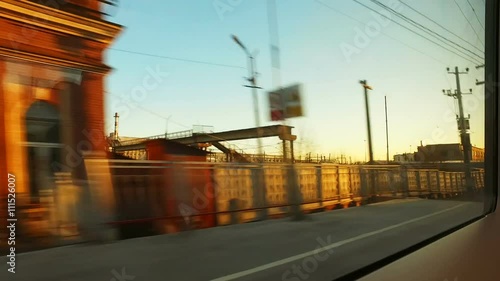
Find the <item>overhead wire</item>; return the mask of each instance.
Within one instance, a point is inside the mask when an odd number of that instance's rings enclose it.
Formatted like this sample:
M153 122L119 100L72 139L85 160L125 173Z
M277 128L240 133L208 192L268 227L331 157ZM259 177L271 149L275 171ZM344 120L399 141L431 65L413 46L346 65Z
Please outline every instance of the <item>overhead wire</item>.
M158 55L146 53L127 50L112 48L110 50L127 53L146 56L166 59L186 62L193 63L209 65L224 67L233 68L246 69L243 67L223 64L187 59ZM167 117L162 116L162 115L136 104L134 106L146 112L162 119L167 119ZM170 119L169 118L169 122L170 122L185 128L190 129L190 127ZM119 95L114 94L109 92L106 92L111 95L119 98L123 101L130 104L131 103ZM206 134L212 137L221 141L227 142L228 140L221 138L211 134ZM240 150L242 150L238 145L232 144L233 145Z
M467 56L471 56L458 48L460 48L474 55L483 61L485 58L468 49L447 38L436 32L421 24L399 12L393 9L377 0L369 0L372 2L387 10L405 21L417 27L438 39L442 42L453 48L458 51ZM451 44L456 45L452 47Z
M446 63L422 51L417 49L410 45L382 31L381 30L381 34L407 47L412 50L430 58L431 59L442 64L443 65L447 65ZM336 9L325 3L320 0L314 0L318 3L328 8L333 11L346 17L352 20L361 24L365 24L364 22L353 17L348 14Z
M397 0L400 2L404 5L410 9L428 20L432 22L443 29L456 37L465 43L470 45L470 46L483 53L484 53L484 50L481 49L476 46L463 38L463 37L455 33L441 24L424 14L416 9L405 2L401 1L403 0Z
M170 122L182 127L189 129L192 128L188 126L175 121L170 118L164 116L139 105L135 104L133 106L138 108L150 114L165 120L168 119L169 121ZM116 97L120 99L126 103L131 104L128 100L119 95L107 91L104 92L106 93ZM218 140L222 142L229 142L229 140L221 138L209 133L206 133L206 135ZM234 145L237 149L243 151L243 149L237 145L233 144L230 145ZM147 138L149 137L144 137Z
M357 0L353 0L353 1L366 8L382 16L383 17L388 19L402 27L407 30L419 36L436 45L442 48L447 51L452 53L474 64L478 64L478 62L474 61L469 58L465 57L462 55L438 43L419 33L396 21L391 18L384 15L372 8L361 2Z
M192 63L208 65L223 67L232 68L243 69L247 69L244 67L240 66L223 64L210 62L196 60L180 58L172 57L168 56L158 55L141 52L126 50L113 48L109 48L109 50L126 53L139 55L165 59L179 61Z
M482 28L484 31L485 29L478 16L475 9L469 0L467 0L468 3L474 13L476 18L478 22Z
M173 57L146 53L134 51L119 49L114 48L110 48L110 50L127 53L139 55L166 59L186 62L193 63L209 65L232 68L244 69L246 68L238 66L216 63L187 59ZM162 119L168 119L167 117L162 116L162 115L138 105L134 103L134 106L146 112ZM170 119L169 118L169 123L170 122L185 128L190 129L190 127ZM130 104L130 102L118 95L108 92L107 93L111 95L119 98L123 101ZM221 141L229 141L211 134L206 134ZM243 150L239 146L232 144L238 149Z
M471 23L456 0L454 0L455 3L458 8L463 16L466 20L476 35L479 41L483 47L484 49L484 45L481 39L476 30Z

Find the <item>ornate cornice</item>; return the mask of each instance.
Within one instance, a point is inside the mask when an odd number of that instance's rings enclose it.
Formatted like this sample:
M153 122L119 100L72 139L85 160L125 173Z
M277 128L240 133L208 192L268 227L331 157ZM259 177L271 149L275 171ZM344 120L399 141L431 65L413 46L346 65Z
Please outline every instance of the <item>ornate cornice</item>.
M5 18L23 23L29 26L35 26L66 34L78 36L83 38L100 42L109 45L122 30L122 26L102 20L88 18L63 11L25 0L2 0L0 3L0 18Z

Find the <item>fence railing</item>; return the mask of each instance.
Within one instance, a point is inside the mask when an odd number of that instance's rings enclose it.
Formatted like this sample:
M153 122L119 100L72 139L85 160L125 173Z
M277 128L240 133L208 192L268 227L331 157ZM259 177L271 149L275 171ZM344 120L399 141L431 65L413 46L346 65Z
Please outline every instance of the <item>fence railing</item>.
M118 146L125 146L139 144L146 141L150 140L161 139L175 139L194 136L193 135L193 130L184 130L186 131L181 131L172 133L156 135L147 137L134 139L120 142Z
M88 181L76 181L62 174L55 179L56 187L41 194L38 206L34 209L19 207L20 220L18 234L26 241L41 241L42 237L60 237L48 242L51 246L103 237L116 237L116 231L123 238L182 231L187 224L204 228L286 216L298 210L304 213L360 205L372 198L400 198L411 197L444 198L456 196L467 191L463 172L394 165L376 166L321 164L301 164L289 165L274 163L230 163L105 160L85 159ZM472 172L475 190L484 189L484 169L476 169ZM36 215L37 219L28 219Z
M157 233L174 232L182 230L185 220L194 220L202 228L244 222L288 215L293 206L300 205L301 212L311 212L321 209L330 209L364 204L369 198L399 198L410 197L443 198L456 196L466 191L464 172L440 171L436 169L416 169L395 165L373 166L325 164L293 164L294 173L290 173L291 165L267 163L261 165L253 163L212 163L112 160L110 164L116 207L116 218L108 223L124 229L133 225ZM484 170L475 170L473 175L476 190L484 187ZM291 175L296 178L296 186L292 186Z

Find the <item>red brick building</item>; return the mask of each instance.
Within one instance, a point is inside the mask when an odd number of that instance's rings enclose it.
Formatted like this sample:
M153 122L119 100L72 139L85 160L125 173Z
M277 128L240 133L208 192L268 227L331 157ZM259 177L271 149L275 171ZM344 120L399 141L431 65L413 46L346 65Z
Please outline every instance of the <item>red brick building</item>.
M74 179L84 177L82 151L103 152L105 148L104 117L104 82L111 69L104 62L104 52L120 32L122 27L104 20L101 11L104 7L106 1L92 0L1 0L0 5L0 77L2 81L0 89L0 181L2 185L0 197L7 196L7 174L12 173L16 178L17 205L25 203L24 198L34 204L41 191L52 189L55 184L53 175L58 172L70 173ZM3 217L6 209L5 201L0 202Z

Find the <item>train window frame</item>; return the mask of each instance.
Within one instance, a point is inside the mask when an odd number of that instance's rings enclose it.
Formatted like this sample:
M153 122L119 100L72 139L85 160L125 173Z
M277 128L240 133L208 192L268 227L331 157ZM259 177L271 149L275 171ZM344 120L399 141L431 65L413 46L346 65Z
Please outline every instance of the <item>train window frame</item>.
M500 78L500 73L499 69L500 61L500 4L498 0L486 0L485 5L485 83L484 89L485 101L484 105L485 113L485 176L484 197L483 201L484 205L484 209L482 215L458 225L448 230L392 255L335 280L381 280L376 278L382 275L388 278L395 269L396 265L392 268L390 265L415 254L425 247L431 247L436 246L445 238L463 230L467 230L467 227L486 218L491 214L498 213L497 205L500 200L500 194L498 190L498 185L500 173L499 166L498 148L500 147L498 109L500 105L499 93L498 89ZM458 270L458 267L451 269L447 268L437 271L440 273ZM412 262L416 259L424 259L428 253L414 258ZM375 275L375 279L371 274L380 270L382 274ZM410 270L407 275L416 274Z

